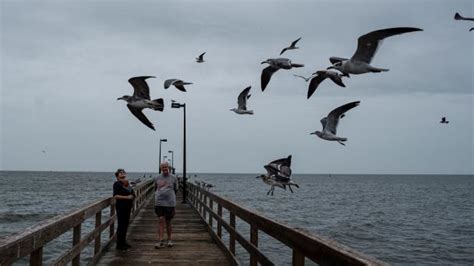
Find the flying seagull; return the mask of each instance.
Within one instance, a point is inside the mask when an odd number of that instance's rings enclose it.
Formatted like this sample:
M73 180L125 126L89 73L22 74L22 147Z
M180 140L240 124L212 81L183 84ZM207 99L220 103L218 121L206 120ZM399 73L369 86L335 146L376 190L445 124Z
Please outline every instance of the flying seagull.
M343 142L347 141L347 138L338 137L336 134L336 130L338 125L339 119L344 117L345 115L344 113L360 104L360 100L355 102L348 103L337 108L333 110L325 117L320 121L323 127L323 132L317 131L309 134L314 134L323 139L331 141L336 141L342 145L346 145Z
M290 46L287 47L283 49L282 50L280 54L281 56L285 51L289 50L298 49L300 48L295 46L297 43L301 38L301 37L291 43Z
M167 89L172 85L176 87L177 89L181 91L186 92L186 90L184 87L184 85L189 85L194 83L189 82L185 82L179 79L167 79L164 83L164 88Z
M149 88L146 82L146 79L151 78L156 78L153 76L141 76L137 77L133 77L128 80L134 89L133 96L124 95L116 100L123 100L127 102L127 106L131 113L137 118L144 124L153 130L155 130L153 125L142 112L143 109L148 108L157 111L163 111L164 107L164 103L162 98L151 100L150 101Z
M293 74L296 78L297 77L304 79L307 83L313 76L312 74L311 76L307 78L303 76L299 75Z
M198 63L202 63L205 62L204 58L203 58L206 53L205 51L204 53L203 53L196 58L196 62Z
M330 78L334 83L342 87L346 87L342 81L342 77L345 76L349 77L349 75L345 73L341 74L337 72L328 70L321 70L314 73L312 74L314 75L309 85L308 89L307 98L309 99L318 87L320 83L324 81L326 78Z
M470 18L461 16L458 12L456 12L454 18L456 20L461 20L474 21L474 18Z
M326 69L336 69L347 74L361 74L371 72L378 73L384 71L389 71L389 69L378 68L371 65L370 64L382 42L385 38L405 33L417 31L422 31L422 29L409 27L400 27L398 28L391 28L383 29L371 32L359 37L357 49L353 56L350 59L337 57L330 57L330 61L333 65Z
M273 195L275 187L279 187L285 189L287 185L292 193L294 192L291 188L292 185L299 188L298 184L297 184L290 179L291 173L291 154L286 158L275 160L264 166L267 172L267 175L261 175L256 177L261 178L263 182L271 186L270 190L266 193Z
M442 117L441 121L440 122L440 123L447 124L450 122L447 120L446 121L446 117Z
M237 104L238 102L238 108L233 108L229 110L232 111L233 111L238 114L248 114L252 115L254 114L253 110L247 110L246 103L247 103L247 99L249 99L251 95L249 93L251 86L249 86L246 88L239 94Z
M264 91L270 80L272 75L277 71L280 69L287 69L303 67L305 65L303 64L296 64L292 63L290 59L284 58L278 58L274 59L268 59L262 62L261 64L267 63L270 65L264 69L263 70L261 76L261 87L262 91Z

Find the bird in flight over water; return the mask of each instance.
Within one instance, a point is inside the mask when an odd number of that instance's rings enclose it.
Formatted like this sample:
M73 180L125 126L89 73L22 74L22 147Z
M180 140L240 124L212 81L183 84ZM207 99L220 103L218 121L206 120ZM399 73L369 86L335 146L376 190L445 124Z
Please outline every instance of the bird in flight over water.
M378 30L371 32L359 37L357 48L354 54L350 59L338 57L330 57L329 59L333 66L326 68L329 69L336 69L347 74L362 74L371 72L374 73L389 71L389 69L380 68L370 65L371 62L382 42L385 38L405 33L417 31L422 31L422 29L409 27L400 27L396 28L390 28Z
M123 100L127 102L127 106L131 113L150 129L155 130L153 125L143 113L142 110L148 108L157 111L163 111L164 107L164 103L162 98L150 100L149 89L146 79L151 78L156 78L153 76L141 76L137 77L133 77L128 80L132 86L134 90L133 96L125 95L116 100Z
M268 59L260 63L262 64L266 63L270 65L264 69L263 70L261 76L261 87L262 91L264 91L268 84L273 74L280 69L285 69L290 70L288 69L295 68L304 67L304 64L298 64L292 63L290 59L284 58L278 58L274 59Z
M248 114L252 115L254 114L253 110L247 110L247 101L250 97L251 95L249 94L251 87L252 86L249 86L246 88L239 94L237 102L238 104L238 108L233 108L229 110L232 111L238 114Z
M343 142L347 141L347 138L340 137L336 135L337 133L337 127L340 119L344 117L346 112L360 104L360 100L355 102L348 103L332 110L327 116L320 120L321 124L322 124L323 128L322 132L316 131L309 134L313 134L323 139L330 141L336 141L342 145L346 145Z
M286 47L283 49L282 50L280 54L281 56L285 51L289 50L298 49L300 48L295 46L297 43L301 38L301 37L291 43L290 46Z

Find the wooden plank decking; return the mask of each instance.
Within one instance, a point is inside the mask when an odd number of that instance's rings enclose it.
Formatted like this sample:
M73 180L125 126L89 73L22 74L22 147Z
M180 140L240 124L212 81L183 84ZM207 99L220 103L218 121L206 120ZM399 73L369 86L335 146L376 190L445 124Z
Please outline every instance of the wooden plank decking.
M173 220L173 233L172 237L175 245L171 248L155 249L154 246L157 242L158 236L157 231L158 223L158 219L154 211L154 201L152 196L130 225L128 233L127 240L132 247L130 250L124 252L115 250L114 244L102 256L96 265L154 265L158 264L167 265L230 265L226 257L221 249L217 245L211 237L204 222L201 219L196 211L190 205L181 203L181 197L177 198L176 214ZM164 237L166 240L166 228Z

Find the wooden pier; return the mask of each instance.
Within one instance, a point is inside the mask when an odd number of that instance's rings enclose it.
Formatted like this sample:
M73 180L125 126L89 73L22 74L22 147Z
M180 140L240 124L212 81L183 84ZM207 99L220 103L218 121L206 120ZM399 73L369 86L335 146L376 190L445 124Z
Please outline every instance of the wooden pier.
M326 265L383 265L383 262L328 239L292 228L232 202L200 187L188 183L186 187L187 203L183 203L178 199L175 219L173 221L173 239L176 245L171 248L156 249L158 220L154 212L153 192L154 188L153 180L149 180L136 187L137 198L134 202L128 236L132 248L127 251L116 251L114 247L116 217L114 207L115 202L112 197L99 200L75 211L45 221L24 231L0 240L0 266L9 265L23 258L29 258L30 265L43 265L43 250L46 244L72 230L71 247L53 261L48 261L47 264L58 265L146 265L241 265L267 265L282 264L273 260L259 248L259 234L263 233L290 248L292 265L305 265L305 262L314 262ZM85 234L82 230L84 221L94 219L95 226L92 231ZM237 242L249 256L242 258L235 251ZM80 256L88 246L93 248L93 254ZM246 225L249 229L247 233L242 233L241 224Z
M222 250L217 246L208 232L205 224L195 210L191 208L188 204L181 204L181 197L179 197L176 209L176 216L172 223L173 227L173 233L172 237L175 244L172 248L155 249L154 246L157 242L158 236L157 232L158 224L158 220L154 210L154 204L153 197L149 200L130 225L127 239L132 246L131 249L125 252L117 251L113 248L104 253L97 264L102 266L109 265L167 265L230 265ZM166 239L166 229L164 235Z

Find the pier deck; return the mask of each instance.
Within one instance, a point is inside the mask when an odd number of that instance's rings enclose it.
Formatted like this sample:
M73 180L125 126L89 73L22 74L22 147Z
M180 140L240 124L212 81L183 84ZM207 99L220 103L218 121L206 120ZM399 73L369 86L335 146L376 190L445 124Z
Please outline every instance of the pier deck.
M190 205L181 203L182 200L180 195L177 200L176 213L172 223L173 227L173 233L172 237L175 245L171 248L154 249L154 246L157 242L158 237L157 233L158 223L158 219L154 211L154 202L153 197L151 197L130 225L128 233L127 240L132 247L129 251L116 251L113 245L102 255L97 265L154 265L158 264L165 265L230 265L222 250L218 247L207 230L206 224L202 220L197 213ZM166 240L166 228L164 237Z

